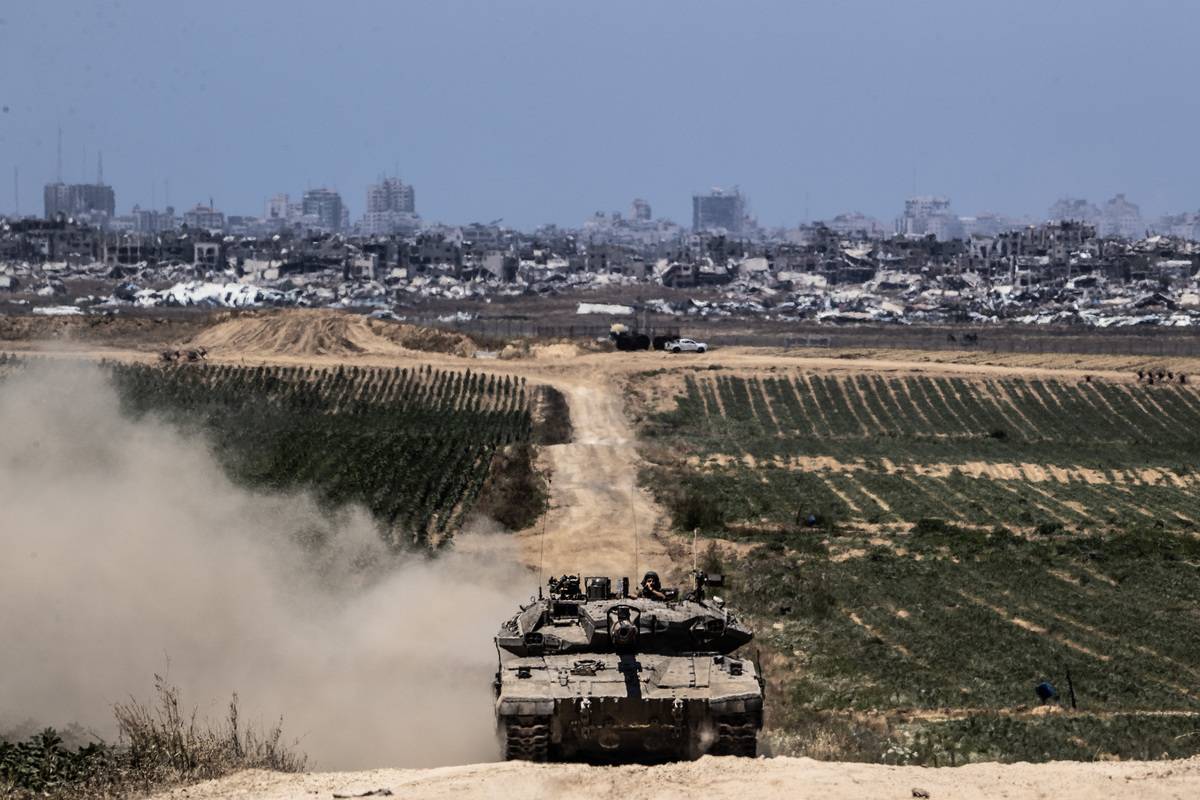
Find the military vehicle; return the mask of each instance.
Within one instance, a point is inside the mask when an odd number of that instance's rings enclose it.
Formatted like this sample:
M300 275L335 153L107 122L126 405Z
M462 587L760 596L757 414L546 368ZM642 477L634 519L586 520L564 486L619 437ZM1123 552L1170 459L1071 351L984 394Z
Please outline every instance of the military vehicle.
M681 597L676 589L662 589L655 574L649 572L637 597L630 596L628 578L621 578L614 587L609 577L567 576L550 580L548 596L540 595L504 624L495 638L499 664L494 685L497 722L505 756L509 760L648 761L697 758L705 753L755 757L763 707L763 682L760 669L749 659L731 655L754 636L716 597L707 597L706 588L723 584L720 577L696 572L694 589Z
M610 328L609 337L618 351L633 351L654 349L660 351L666 350L669 344L679 338L679 329L672 327L651 329L649 333L641 332L622 323L613 323Z

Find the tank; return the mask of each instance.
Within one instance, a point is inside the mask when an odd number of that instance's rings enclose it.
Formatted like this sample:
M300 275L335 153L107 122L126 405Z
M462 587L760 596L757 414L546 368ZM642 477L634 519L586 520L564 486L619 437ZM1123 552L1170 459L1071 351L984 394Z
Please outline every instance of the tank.
M497 727L506 760L639 762L696 758L705 754L755 757L763 709L763 680L756 662L734 654L754 636L707 588L722 585L721 577L696 572L694 589L681 596L677 590L662 588L651 572L633 597L626 577L613 584L609 577L566 576L549 580L549 589L503 624L495 639L499 663L494 685Z

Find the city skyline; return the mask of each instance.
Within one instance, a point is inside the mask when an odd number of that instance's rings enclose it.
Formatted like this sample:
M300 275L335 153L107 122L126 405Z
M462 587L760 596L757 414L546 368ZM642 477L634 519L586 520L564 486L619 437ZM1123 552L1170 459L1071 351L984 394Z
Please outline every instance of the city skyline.
M918 195L905 198L903 211L889 223L858 211L845 211L822 219L801 221L793 226L763 227L748 210L749 200L737 187L717 187L691 196L692 216L691 226L652 213L653 205L640 196L633 199L626 211L595 212L581 224L551 225L566 230L581 230L589 236L610 225L630 226L660 238L674 231L719 232L738 238L759 238L765 234L782 235L813 225L826 225L836 232L877 236L893 233L911 238L931 235L940 240L964 239L976 234L987 236L1049 221L1075 221L1093 224L1101 235L1133 239L1151 232L1195 238L1200 212L1186 211L1143 217L1140 205L1119 192L1102 203L1061 194L1045 214L959 213L948 196ZM415 233L423 228L475 224L481 221L423 220L416 210L414 185L380 172L376 182L366 186L365 212L355 220L343 195L325 186L306 189L294 203L289 192L276 193L264 202L261 214L231 213L216 207L212 197L177 215L169 199L163 207L142 208L135 203L128 214L115 213L115 189L104 182L101 155L95 182L65 183L60 170L55 181L44 185L44 218L61 214L120 231L155 232L178 224L209 229L278 232L286 229L371 236Z
M165 179L177 209L210 196L232 213L256 213L277 192L324 186L340 191L355 219L365 210L362 191L384 165L398 164L401 178L421 189L424 218L461 222L502 217L514 227L577 223L593 212L624 209L633 195L647 198L661 217L687 221L691 195L712 186L740 186L761 224L775 228L856 209L887 222L906 196L940 193L964 210L1036 215L1064 195L1098 200L1125 192L1150 216L1199 208L1200 169L1188 134L1200 115L1189 89L1188 33L1200 24L1200 9L1167 2L1017 3L967 9L944 0L917 5L864 2L828 7L813 4L615 3L594 7L523 1L498 6L468 2L295 9L276 2L170 9L138 0L116 4L46 3L0 19L0 72L39 77L7 85L0 100L0 166L8 179L17 167L25 213L55 173L56 127L64 129L64 178L91 180L99 150L122 208L164 206ZM98 34L109 51L136 54L128 59L94 59ZM14 205L11 184L0 206Z
M914 201L935 200L944 203L953 215L965 218L978 215L1034 222L1058 219L1094 220L1099 214L1098 203L1127 202L1128 192L1117 189L1108 197L1087 197L1066 191L1053 193L1041 209L1002 210L989 206L969 210L949 208L954 199L936 191L905 195L897 199L898 206L906 208ZM761 223L741 185L735 183L728 186L713 186L706 190L687 192L689 211L679 220L669 216L656 214L655 218L687 226L687 219L692 219L694 229L698 213L696 202L701 195L736 196L742 212L762 228L787 229L814 223L821 223L849 216L858 216L889 229L896 223L896 232L903 233L902 212L898 218L895 208L878 215L861 211L870 204L861 203L820 216L809 213L793 221L767 225ZM389 170L378 171L371 182L349 193L339 190L337 181L320 184L309 182L296 196L329 191L339 195L340 208L348 221L345 228L368 220L372 207L372 194L393 183L406 193L402 212L414 219L420 219L414 209L413 184L403 181L398 165ZM257 208L226 208L214 201L214 194L181 203L170 197L170 178L165 178L159 187L152 187L150 203L133 201L128 205L116 204L116 216L132 213L163 210L169 206L180 209L222 206L221 211L227 215L269 218L273 216L272 205L292 195L290 190L265 193ZM86 162L82 162L78 180L63 169L64 155L56 151L56 178L32 189L31 194L48 198L53 187L84 189L94 185L112 189L114 184L105 181L103 175L103 151L96 149L90 152L95 159L93 177L88 176ZM547 224L566 228L577 227L596 215L636 213L628 210L628 199L625 207L597 208L579 220L547 220L517 227L529 231ZM1146 212L1141 218L1148 222L1173 215L1200 212L1200 200L1194 208L1185 207ZM423 222L454 225L479 223L485 219L429 219ZM1071 216L1058 212L1069 206L1079 210L1091 209L1093 213ZM20 212L22 216L37 216L37 208L28 200ZM661 201L648 202L634 192L626 194L649 207L659 208ZM16 210L15 196L19 188L11 187L10 207ZM806 212L813 196L807 191L803 198ZM57 149L61 150L62 131L59 131ZM362 203L353 202L355 197L367 197ZM83 158L88 158L89 152L85 146ZM662 205L677 206L678 202L669 202ZM494 213L503 213L504 209L493 209ZM20 187L21 194L25 197L25 187ZM1141 209L1145 205L1134 203ZM14 168L14 184L17 176Z

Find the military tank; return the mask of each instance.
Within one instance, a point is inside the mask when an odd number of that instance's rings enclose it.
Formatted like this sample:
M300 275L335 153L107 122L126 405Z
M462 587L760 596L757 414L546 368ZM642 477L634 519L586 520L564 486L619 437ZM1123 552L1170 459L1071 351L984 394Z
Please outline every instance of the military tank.
M506 760L648 761L699 758L703 753L755 757L763 709L763 680L756 662L732 655L754 636L718 599L705 591L724 582L719 577L696 572L694 589L681 596L678 590L662 588L653 572L648 574L636 596L630 595L628 578L584 577L569 575L549 580L548 590L503 624L495 639L499 664L494 684L497 724Z

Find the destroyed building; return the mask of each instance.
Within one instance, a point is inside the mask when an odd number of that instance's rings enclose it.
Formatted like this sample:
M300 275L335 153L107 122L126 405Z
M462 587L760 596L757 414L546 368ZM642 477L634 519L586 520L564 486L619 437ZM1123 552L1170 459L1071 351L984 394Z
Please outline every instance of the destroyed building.
M327 231L336 232L344 229L345 215L345 209L340 194L335 191L325 188L308 189L303 193L302 212L306 217L314 218L317 227Z
M115 194L112 187L101 183L91 184L70 184L57 182L48 184L44 188L44 214L47 219L52 219L58 216L71 217L112 217L115 213Z
M705 194L694 194L692 200L693 217L692 230L696 232L721 231L732 234L742 233L745 217L745 199L736 187L730 190L715 188Z
M0 228L1 304L38 313L116 313L130 307L295 305L353 308L391 316L415 313L428 302L548 295L630 286L639 286L639 309L674 317L704 319L727 317L826 324L889 323L1045 324L1102 327L1137 325L1181 327L1200 325L1199 246L1194 237L1163 233L1133 237L1104 234L1131 230L1136 216L1120 195L1100 210L1083 201L1060 200L1058 220L1038 225L1017 225L997 215L955 217L945 197L911 197L893 235L863 214L847 214L788 230L763 231L747 219L741 193L721 191L693 198L695 231L652 216L648 202L635 199L629 213L599 213L577 229L548 225L527 233L492 223L424 224L415 215L415 191L397 178L384 178L367 192L367 214L403 215L404 225L362 223L346 231L346 211L335 191L311 189L298 204L284 194L269 199L263 218L227 216L208 203L181 214L141 210L106 227L78 219L6 220ZM1170 224L1188 232L1200 221L1199 215L1181 215ZM448 318L469 319L479 311L458 309ZM1072 218L1096 210L1094 222ZM587 310L614 305L588 302Z

